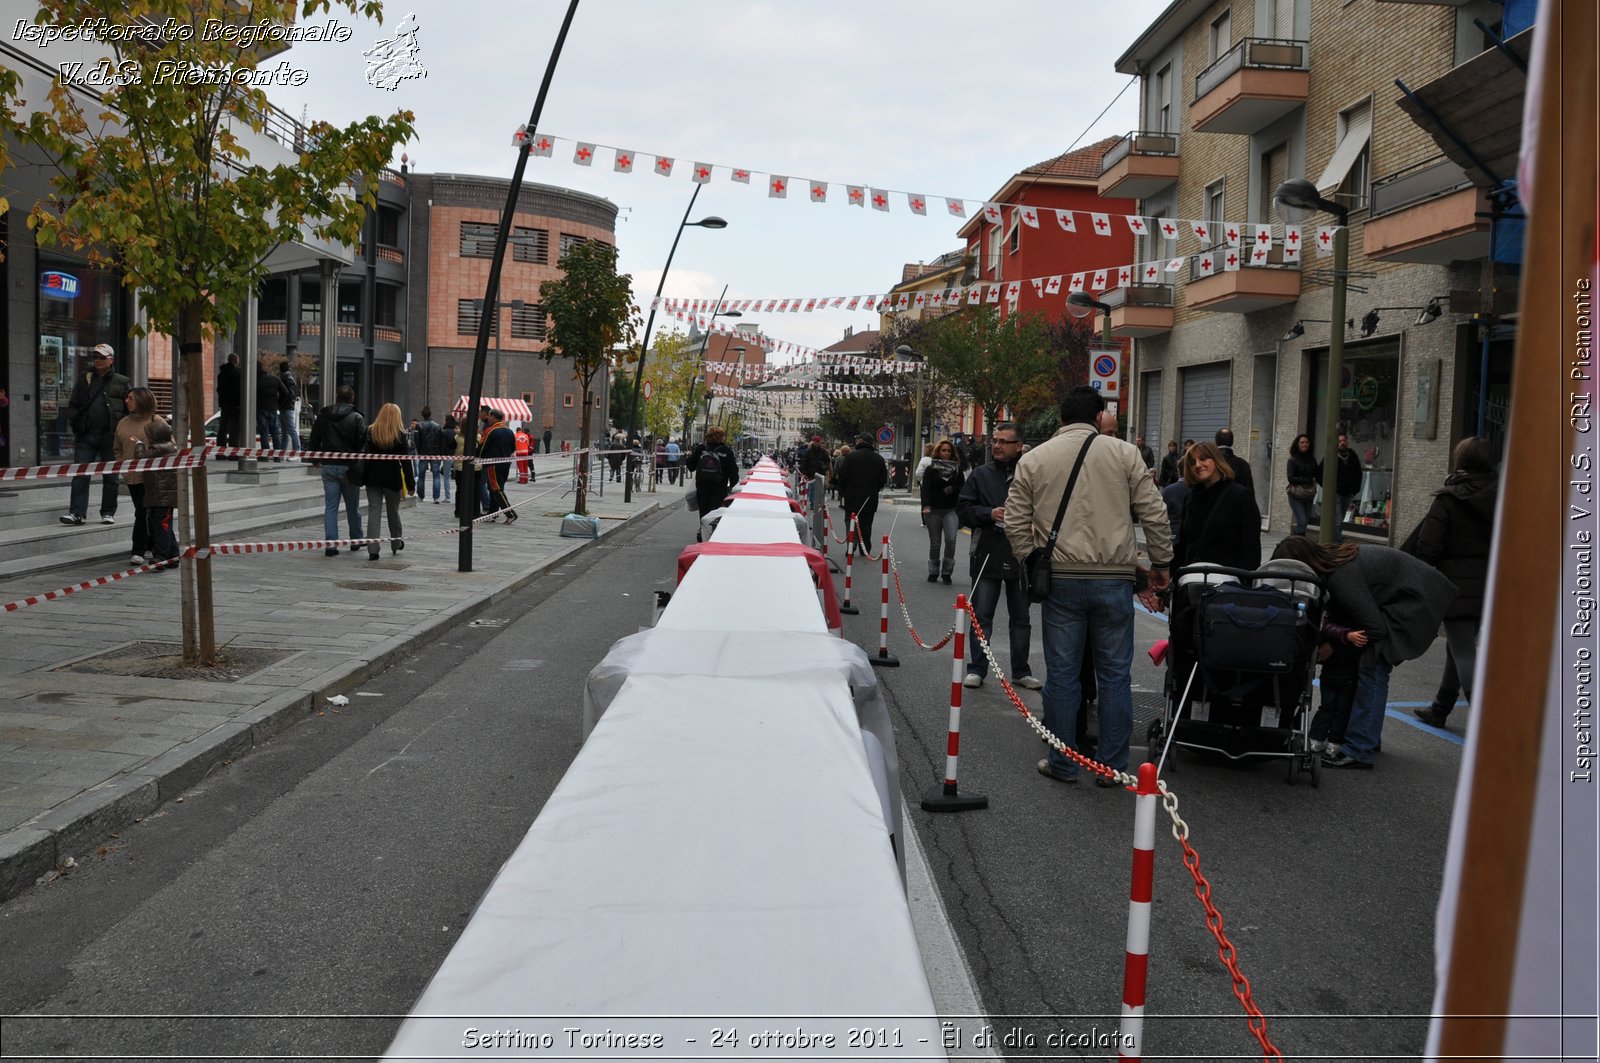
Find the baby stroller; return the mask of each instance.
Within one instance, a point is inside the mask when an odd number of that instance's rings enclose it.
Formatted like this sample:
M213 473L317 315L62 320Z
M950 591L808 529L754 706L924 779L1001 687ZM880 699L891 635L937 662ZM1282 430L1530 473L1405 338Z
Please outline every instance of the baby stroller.
M1309 772L1313 788L1320 784L1321 761L1310 747L1312 680L1326 596L1324 583L1302 562L1287 559L1268 562L1261 570L1240 570L1202 563L1177 570L1172 600L1163 714L1146 731L1151 758L1158 757L1170 732L1173 745L1212 751L1234 760L1256 757L1283 757L1288 759L1287 781L1292 785L1298 772Z

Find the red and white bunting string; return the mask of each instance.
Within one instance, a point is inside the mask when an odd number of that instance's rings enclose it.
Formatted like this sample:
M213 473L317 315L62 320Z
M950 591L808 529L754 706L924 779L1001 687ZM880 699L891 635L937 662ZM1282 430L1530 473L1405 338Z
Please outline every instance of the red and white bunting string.
M984 221L994 225L1006 224L1008 210L1025 227L1040 228L1040 209L1037 205L992 201L978 197L920 193L846 182L816 179L807 180L704 160L688 170L691 181L708 184L720 171L732 183L765 185L768 198L787 199L790 186L798 181L795 197L814 203L830 202L829 189L836 186L845 188L845 197L833 200L855 208L869 205L875 210L891 213L898 203L914 215L930 216L929 203L943 202L946 216L969 218L967 203L976 204ZM1254 224L1116 214L1051 208L1057 224L1064 232L1090 232L1102 237L1153 235L1175 244L1187 232L1194 232L1203 247L1217 243L1226 230L1241 231L1258 227ZM574 165L590 167L597 152L613 152L615 172L632 173L638 164L648 163L651 173L671 177L675 160L689 156L636 151L588 141L539 134L530 145L533 156L554 158L561 143L573 145L570 157ZM511 142L519 147L528 140L525 128L519 128ZM1314 245L1331 253L1332 240L1318 241ZM752 174L762 179L753 183Z

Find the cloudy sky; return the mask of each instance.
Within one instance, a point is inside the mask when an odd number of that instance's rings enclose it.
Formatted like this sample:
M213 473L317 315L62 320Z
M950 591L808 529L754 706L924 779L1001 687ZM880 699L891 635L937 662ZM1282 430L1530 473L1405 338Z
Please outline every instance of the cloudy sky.
M969 215L1014 172L1073 147L1135 128L1137 90L1111 64L1166 5L1165 0L990 0L984 4L882 0L581 0L538 129L558 139L552 158L531 158L526 179L582 190L617 203L620 259L646 309L694 186L689 173L696 161L718 164L694 211L728 219L726 230L686 229L666 282L665 296L715 297L726 283L730 299L882 293L899 280L903 263L930 260L961 245L942 197L965 198ZM415 112L419 137L404 150L421 171L509 176L515 160L510 135L528 118L566 6L566 1L404 0L386 4L384 25L342 17L355 31L348 43L298 43L286 57L310 74L303 88L270 90L280 107L338 123L402 108ZM409 13L415 13L424 77L386 91L367 84L364 52ZM769 336L823 347L854 329L875 327L876 315L839 310L758 318ZM632 175L612 172L613 152L603 146L590 169L571 162L576 140L631 149L641 157ZM890 213L846 205L846 183L893 190ZM793 176L797 184L784 201L767 197L767 174ZM808 181L828 181L828 202L812 204L804 187ZM906 192L929 196L928 216L914 216L906 204ZM657 176L650 167L656 154L676 158L672 177ZM731 181L732 167L752 170L751 185Z

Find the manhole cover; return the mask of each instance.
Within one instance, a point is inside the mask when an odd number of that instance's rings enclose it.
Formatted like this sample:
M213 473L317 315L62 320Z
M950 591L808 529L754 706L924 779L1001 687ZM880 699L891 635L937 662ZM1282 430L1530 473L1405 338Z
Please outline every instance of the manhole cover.
M392 592L400 592L410 590L408 586L390 581L372 580L370 581L345 581L337 582L336 586L341 589L361 591Z
M105 675L226 682L238 681L294 654L297 650L263 649L232 646L218 648L218 663L213 666L186 666L183 661L181 644L161 642L137 642L63 667L55 670Z

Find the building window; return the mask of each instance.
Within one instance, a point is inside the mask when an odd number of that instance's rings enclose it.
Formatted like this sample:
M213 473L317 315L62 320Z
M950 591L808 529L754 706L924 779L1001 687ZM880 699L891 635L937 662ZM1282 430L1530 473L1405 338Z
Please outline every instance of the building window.
M1327 166L1316 183L1318 190L1325 193L1332 190L1335 201L1353 211L1366 208L1370 172L1371 126L1371 101L1367 100L1341 112L1338 117L1336 146Z
M1260 201L1254 219L1260 221L1269 221L1276 215L1273 199L1274 192L1288 178L1287 167L1288 153L1286 144L1280 144L1260 154Z
M601 398L598 394L593 397L593 408L597 409L601 409Z
M541 304L526 304L520 308L512 307L510 334L513 339L536 340L544 340L546 335L546 314Z
M1226 219L1226 180L1222 179L1206 187L1204 203L1205 219L1208 224L1208 230L1219 228Z
M1212 21L1210 28L1210 58L1213 62L1228 51L1232 44L1231 11L1225 11Z
M399 212L391 210L381 209L377 212L376 223L376 240L378 244L397 247L400 241L400 217Z
M1020 249L1020 210L1014 210L1012 216L1011 223L1006 236L1006 246L1009 254L1017 254Z
M574 396L570 393L563 394L562 408L573 408L575 404Z
M998 227L992 227L987 234L988 248L989 269L992 279L998 281L1001 277L1001 255L1002 233Z
M492 258L497 227L491 223L462 221L460 225L460 245L459 252L462 257Z
M120 349L114 370L126 373L129 357L122 351L121 282L116 272L93 268L82 262L39 255L37 321L38 454L44 460L71 458L74 454L74 438L65 414L76 379L92 372L91 349L103 341Z
M540 264L548 264L549 256L549 230L528 227L514 226L512 233L513 261ZM563 245L563 252L567 249Z
M259 294L258 319L262 321L285 321L287 317L287 293L288 285L286 277L266 277L261 283Z
M476 336L481 326L482 316L481 301L472 299L458 299L458 311L457 334Z
M1171 66L1167 63L1155 76L1155 96L1156 108L1154 130L1160 132L1171 132L1172 85Z
M581 244L589 242L589 238L574 234L564 233L560 237L560 241L559 248L561 257L565 257L568 252L573 248Z
M341 284L338 288L339 300L337 322L341 324L360 324L359 306L360 308L362 286L359 282L354 284Z
M379 284L376 291L375 324L393 327L398 326L398 299L399 289L391 285Z
M1387 534L1390 526L1391 497L1397 448L1396 425L1399 396L1399 341L1391 340L1345 349L1342 363L1339 429L1348 435L1350 446L1362 460L1363 482L1348 511L1341 515L1344 527L1376 534ZM1323 430L1319 420L1324 408L1327 376L1327 356L1325 350L1316 355L1313 393L1308 396L1305 427L1317 447L1321 445Z

